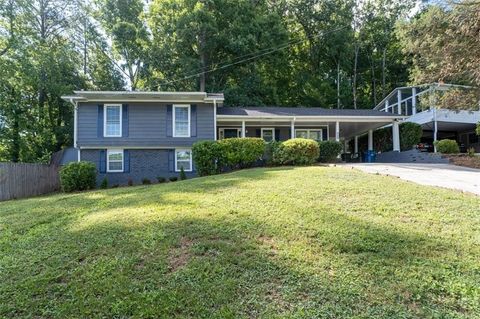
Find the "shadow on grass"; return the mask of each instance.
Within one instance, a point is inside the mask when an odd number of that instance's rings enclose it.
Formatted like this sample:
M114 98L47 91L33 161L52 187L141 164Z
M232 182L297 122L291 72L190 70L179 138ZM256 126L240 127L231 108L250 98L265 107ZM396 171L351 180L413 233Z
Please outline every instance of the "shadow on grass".
M340 317L401 318L430 316L434 313L446 316L471 311L450 303L448 292L442 284L442 278L432 279L434 275L445 275L449 260L440 268L437 254L444 250L454 250L452 245L413 233L400 232L389 226L382 227L340 214L332 213L321 217L307 229L299 225L285 233L281 218L275 223L266 223L253 215L227 214L205 218L171 216L167 219L149 219L139 224L117 222L93 224L80 230L62 227L52 220L42 222L37 220L36 228L29 229L25 238L12 234L12 243L2 243L2 247L11 246L1 260L0 291L3 300L0 306L0 314L4 316L59 317L177 317L220 318L288 316L305 317ZM231 181L221 182L196 180L195 188L204 185L210 192L225 187L239 186L247 176L234 177ZM188 186L179 184L172 188L157 187L155 196L168 196L169 191L175 194ZM109 206L100 206L109 209L118 205L140 205L134 197L120 204L116 198ZM124 190L114 190L112 196L124 194ZM416 280L407 281L411 270ZM420 285L428 279L433 287ZM74 222L75 216L69 216L64 221ZM141 192L144 187L129 190ZM410 295L398 295L407 290ZM269 174L262 174L260 178L267 178ZM421 247L431 247L430 252Z

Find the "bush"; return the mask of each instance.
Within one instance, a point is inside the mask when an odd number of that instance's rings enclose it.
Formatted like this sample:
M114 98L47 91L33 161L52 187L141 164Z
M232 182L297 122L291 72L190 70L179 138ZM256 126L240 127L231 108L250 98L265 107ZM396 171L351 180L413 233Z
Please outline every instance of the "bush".
M180 178L180 180L186 180L187 178L186 174L182 165L179 176Z
M150 179L146 178L144 178L143 177L142 182L143 185L147 185L151 184L151 183Z
M467 149L467 155L470 157L474 157L476 152L475 149L476 148L471 147Z
M161 183L165 183L166 182L166 178L164 177L157 177L158 182Z
M179 179L177 177L169 177L170 182L175 182Z
M222 169L225 164L225 154L222 146L219 142L215 141L201 141L193 144L192 150L193 160L197 171L200 176L205 176L212 175L220 173Z
M100 189L107 189L108 187L108 181L107 177L104 177L100 185Z
M267 165L271 165L275 164L273 159L273 155L278 148L280 147L281 143L282 142L277 141L273 140L275 141L268 142L265 146L265 149L263 157L264 160Z
M456 141L448 139L443 139L445 140L436 141L435 144L437 151L438 152L446 154L451 154L458 153L460 152L459 147Z
M408 122L404 122L399 125L400 137L400 146L402 151L410 150L416 145L420 142L423 132L421 125L414 123Z
M480 136L480 122L478 122L477 125L476 130L476 134Z
M260 138L230 138L228 139L220 140L218 143L221 145L225 156L226 163L229 167L233 169L238 168L243 168L250 167L264 155L265 149L265 141Z
M319 146L317 142L311 139L295 138L296 139L291 139L284 142L274 151L273 158L274 163L278 164L299 165L307 165L315 163L319 157Z
M341 143L336 141L332 141L326 140L328 141L324 141L318 142L319 148L319 161L322 162L334 162L341 153L343 149L343 147Z
M62 189L66 192L81 191L85 190L94 189L96 185L96 168L94 164L90 162L73 162L66 165L61 169L60 174L60 178Z

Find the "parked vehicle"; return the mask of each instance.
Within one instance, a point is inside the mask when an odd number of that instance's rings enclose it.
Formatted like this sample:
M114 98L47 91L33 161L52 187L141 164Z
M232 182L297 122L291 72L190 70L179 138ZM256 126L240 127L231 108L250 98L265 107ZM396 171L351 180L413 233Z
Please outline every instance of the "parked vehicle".
M434 150L433 144L425 142L420 142L422 143L417 144L416 148L421 152L433 152Z

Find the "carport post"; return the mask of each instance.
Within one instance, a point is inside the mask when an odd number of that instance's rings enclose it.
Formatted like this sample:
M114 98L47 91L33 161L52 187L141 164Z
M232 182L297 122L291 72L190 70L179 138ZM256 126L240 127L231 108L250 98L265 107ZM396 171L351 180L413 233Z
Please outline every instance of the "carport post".
M292 139L295 138L295 120L292 120L291 123L291 137Z
M392 127L393 145L393 151L401 152L400 151L400 138L399 129L399 125L398 121L394 121Z
M241 137L244 138L246 137L246 128L245 121L242 121L242 128Z
M354 138L354 151L355 155L358 154L358 138L357 134Z
M338 143L340 140L340 125L338 121L336 122L335 131L335 139Z
M401 103L402 99L402 93L400 89L398 89L397 94L397 102L398 114L401 114L402 112L402 107Z
M412 115L415 115L416 113L416 102L417 96L416 96L417 94L416 87L413 87L412 90Z
M369 130L368 133L368 150L371 151L373 150L373 130Z

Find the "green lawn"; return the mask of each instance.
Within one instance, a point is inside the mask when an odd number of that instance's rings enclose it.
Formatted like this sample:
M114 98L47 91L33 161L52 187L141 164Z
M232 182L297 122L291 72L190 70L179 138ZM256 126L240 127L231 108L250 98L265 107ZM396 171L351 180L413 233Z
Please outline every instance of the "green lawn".
M370 175L343 168L307 167L303 168L255 169L174 183L44 197L0 203L0 317L146 317L231 318L246 317L343 318L347 317L366 318L471 318L480 316L480 198L462 193L417 185L390 177Z

